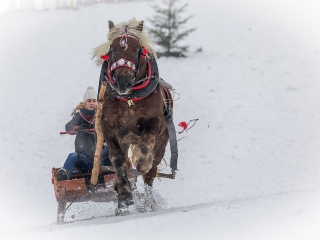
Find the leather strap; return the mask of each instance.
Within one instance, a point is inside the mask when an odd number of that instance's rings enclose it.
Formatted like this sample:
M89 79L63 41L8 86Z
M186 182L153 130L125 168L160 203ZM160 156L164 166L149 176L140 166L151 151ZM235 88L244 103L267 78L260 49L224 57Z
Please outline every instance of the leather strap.
M170 147L171 155L170 162L170 166L173 174L175 174L175 171L179 169L177 169L178 155L178 151L176 135L175 126L174 126L172 113L170 110L170 112L166 114L165 118L167 122L167 127L169 135Z

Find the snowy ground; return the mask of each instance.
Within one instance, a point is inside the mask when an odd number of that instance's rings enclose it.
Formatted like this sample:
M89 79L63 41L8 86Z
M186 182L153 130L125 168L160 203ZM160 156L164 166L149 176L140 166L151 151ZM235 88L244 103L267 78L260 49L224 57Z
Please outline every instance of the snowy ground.
M108 19L116 23L133 17L146 20L154 14L148 2L103 4L81 8L75 11L18 12L0 16L0 105L3 115L0 119L0 124L3 128L0 140L2 171L0 178L1 197L0 216L0 230L5 239L56 239L62 236L78 239L113 239L139 239L149 237L155 239L267 239L320 239L320 231L317 226L320 219L320 127L320 80L320 34L318 30L320 22L320 4L313 0L247 0L237 1L199 0L189 2L188 13L194 15L189 25L198 29L186 41L191 46L190 57L186 59L158 59L160 75L174 86L181 98L175 102L175 123L199 117L197 125L186 134L184 139L179 142L179 171L176 180L155 181L155 189L166 202L164 209L157 212L113 218L102 218L59 226L55 225L57 205L51 183L51 168L62 165L68 153L73 150L73 136L60 137L59 133L70 118L69 113L81 99L84 91L88 85L97 86L99 70L90 58L91 50L106 39ZM97 217L113 213L113 205L78 205L76 214L84 213ZM201 46L204 52L194 53Z

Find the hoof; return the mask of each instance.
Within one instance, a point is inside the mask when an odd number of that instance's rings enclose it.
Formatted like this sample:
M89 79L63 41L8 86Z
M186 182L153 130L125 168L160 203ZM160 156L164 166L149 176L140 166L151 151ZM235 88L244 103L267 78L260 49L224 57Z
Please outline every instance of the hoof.
M118 201L118 208L122 208L126 207L130 205L133 205L134 203L133 199L131 198L127 199L121 200Z
M128 198L123 200L118 200L118 208L116 208L115 213L116 216L124 216L129 214L130 213L129 208L129 206L134 204L134 200L133 202L132 198Z
M129 209L127 205L126 207L120 208L116 208L115 212L115 216L125 216L129 214Z

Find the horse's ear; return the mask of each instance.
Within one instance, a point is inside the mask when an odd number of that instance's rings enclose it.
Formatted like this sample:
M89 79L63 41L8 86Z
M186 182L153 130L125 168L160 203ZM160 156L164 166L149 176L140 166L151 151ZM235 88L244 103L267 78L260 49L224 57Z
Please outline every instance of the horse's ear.
M143 30L143 27L144 21L140 21L138 24L138 27L137 25L136 30L141 31Z
M113 22L109 20L108 22L109 24L109 30L110 30L115 26Z

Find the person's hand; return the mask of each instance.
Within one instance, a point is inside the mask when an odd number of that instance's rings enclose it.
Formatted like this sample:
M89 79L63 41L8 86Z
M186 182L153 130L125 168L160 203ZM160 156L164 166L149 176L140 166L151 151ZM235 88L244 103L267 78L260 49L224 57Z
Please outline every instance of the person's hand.
M75 126L73 129L73 130L76 134L80 129L80 126Z

